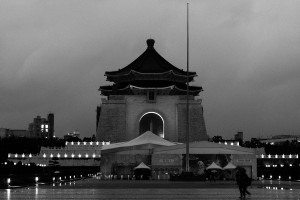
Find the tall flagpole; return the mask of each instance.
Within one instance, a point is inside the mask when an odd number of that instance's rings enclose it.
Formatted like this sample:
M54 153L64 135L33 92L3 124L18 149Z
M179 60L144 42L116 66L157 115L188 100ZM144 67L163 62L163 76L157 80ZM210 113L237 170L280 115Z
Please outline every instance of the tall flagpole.
M187 86L186 103L186 123L186 172L189 172L189 3L187 3Z

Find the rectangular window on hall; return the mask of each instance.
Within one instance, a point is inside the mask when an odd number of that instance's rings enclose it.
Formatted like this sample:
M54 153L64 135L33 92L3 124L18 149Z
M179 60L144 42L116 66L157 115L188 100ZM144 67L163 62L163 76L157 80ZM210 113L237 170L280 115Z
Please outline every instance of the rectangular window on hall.
M153 91L149 91L148 94L148 101L151 102L155 102L156 98L155 92Z

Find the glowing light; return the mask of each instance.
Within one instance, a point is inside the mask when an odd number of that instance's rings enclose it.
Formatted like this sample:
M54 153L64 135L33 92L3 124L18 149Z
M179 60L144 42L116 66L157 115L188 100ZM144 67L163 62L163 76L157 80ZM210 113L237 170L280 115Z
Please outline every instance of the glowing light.
M93 158L97 157L96 156L94 152L93 154Z
M17 152L15 155L16 159L18 156Z
M277 177L280 179L281 179L281 176Z
M97 140L96 145L99 145L99 142Z
M4 162L5 165L7 165L7 162Z
M263 155L262 153L261 158L264 158L264 154Z
M231 143L232 147L234 144L232 141Z
M74 145L74 142L72 140L71 145Z
M90 142L90 145L93 145L93 142Z
M79 154L78 157L81 158L81 154Z
M7 180L7 184L10 184L11 183L11 179L9 177Z
M283 153L282 158L285 158L285 155Z
M58 152L57 157L60 158L60 154Z
M269 153L268 158L271 158L271 155Z
M72 153L71 157L74 158L74 154Z
M67 147L68 143L67 140L65 144Z
M278 155L276 153L275 158L278 158Z
M37 177L35 177L35 181L38 182L39 178Z
M284 165L282 164L279 166L284 167Z
M33 157L32 156L31 152L29 155L29 158Z
M291 176L289 176L289 179L291 179Z
M80 145L80 142L78 140L77 145Z
M87 153L85 156L87 159L89 157Z
M9 153L8 156L9 159L11 157Z
M272 175L270 175L270 179L272 179Z
M227 145L227 142L223 143L226 145Z
M44 152L43 157L46 158L46 154Z
M52 152L50 155L51 159L53 156Z
M24 152L22 155L22 158L26 157L25 156Z
M65 152L64 157L67 158L67 154Z
M84 142L84 145L86 145L86 142Z
M294 165L291 164L288 166L292 167Z
M289 158L292 158L292 155L290 153Z
M55 181L55 177L54 176L52 180Z

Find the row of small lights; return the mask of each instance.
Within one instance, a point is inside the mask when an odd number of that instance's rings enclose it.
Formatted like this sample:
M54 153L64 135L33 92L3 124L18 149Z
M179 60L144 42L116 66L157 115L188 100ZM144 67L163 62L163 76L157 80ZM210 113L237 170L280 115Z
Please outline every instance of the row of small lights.
M95 144L98 145L100 144L98 141L94 143L93 142L83 142L83 145L87 145L87 143L89 143L91 145ZM102 145L110 145L110 142L103 142L105 141L101 142ZM73 140L72 142L70 142L71 145L74 145L76 142L74 144ZM82 142L77 142L77 146L78 145L82 144L80 143ZM64 143L67 145L69 144L70 143L69 142Z
M235 142L237 143L235 145L234 142L230 142L231 147L232 146L237 145L235 146L239 146L239 142ZM224 143L225 145L229 145L230 144L225 141ZM220 141L219 144L222 144Z
M78 154L78 158L84 157L82 154ZM92 155L93 158L96 158L96 154L94 152ZM85 155L85 158L88 158L89 156L90 155L86 153ZM72 153L71 156L73 159L75 156L75 154ZM43 157L44 158L48 157L47 156L44 152ZM64 157L65 158L69 157L68 156L65 152ZM60 153L58 153L57 156L59 158L61 157ZM18 158L18 154L15 154L14 157L17 158ZM25 154L22 154L21 157L24 158L25 158ZM50 157L52 158L54 156L51 152ZM32 154L28 154L30 155L27 157L32 158ZM12 155L8 154L8 158L12 157L10 156ZM98 157L101 157L101 155L98 155Z
M45 164L37 164L37 166L44 167L48 166ZM30 163L27 164L27 163L24 164L23 162L22 165L29 166L30 166ZM9 163L5 162L4 161L4 165L7 165ZM17 165L17 163L14 163L14 165Z
M264 188L268 189L279 190L284 190L284 188L282 187L280 188L276 187L272 187L268 186ZM292 188L288 189L291 190L292 190Z
M63 176L65 177L58 177L58 180L62 181L60 180L64 179L67 180L67 176ZM11 179L9 178L7 178L7 184L9 185L11 183ZM37 182L38 184L39 178L40 177L35 177L36 184ZM56 178L57 177L53 177L52 179L54 183L56 179ZM88 174L88 176L93 176L93 174ZM73 179L77 178L75 177L77 176L73 175ZM72 176L69 176L69 179L72 179ZM84 175L80 175L80 178L84 177L82 176Z
M279 174L278 179L279 180L281 180L281 176ZM264 179L265 177L263 174L261 178ZM273 177L271 174L269 178L272 179ZM291 180L291 176L289 176L289 180Z
M290 154L288 155L282 154L284 155L276 155L278 154L274 155L269 155L271 154L267 155L261 154L262 155L257 155L258 158L298 158L298 154L294 155Z
M279 165L275 164L271 165L267 164L264 166L269 167L277 167ZM284 167L284 165L282 164L280 164L280 167ZM288 165L291 167L294 165L290 164ZM300 167L300 164L299 165Z

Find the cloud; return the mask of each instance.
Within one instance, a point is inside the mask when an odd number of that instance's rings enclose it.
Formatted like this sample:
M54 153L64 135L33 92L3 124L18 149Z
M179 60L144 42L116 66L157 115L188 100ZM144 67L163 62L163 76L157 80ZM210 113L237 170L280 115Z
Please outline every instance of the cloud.
M146 41L150 36L156 40L155 48L165 58L180 69L186 69L186 4L181 1L77 1L71 0L33 1L3 1L0 10L0 113L0 126L11 128L27 128L27 124L38 114L44 116L50 111L55 113L56 134L60 136L75 129L81 131L83 136L91 136L95 131L95 107L100 103L99 86L110 84L104 76L105 71L112 71L126 66L141 54L146 48ZM299 93L300 33L299 11L300 3L296 1L232 1L222 2L214 1L191 1L189 5L190 10L190 69L197 72L198 76L193 84L203 86L204 90L202 94L206 123L210 136L221 135L226 138L230 138L238 131L244 131L247 138L257 136L262 133L266 135L286 133L299 133L300 129L298 121L300 116Z

